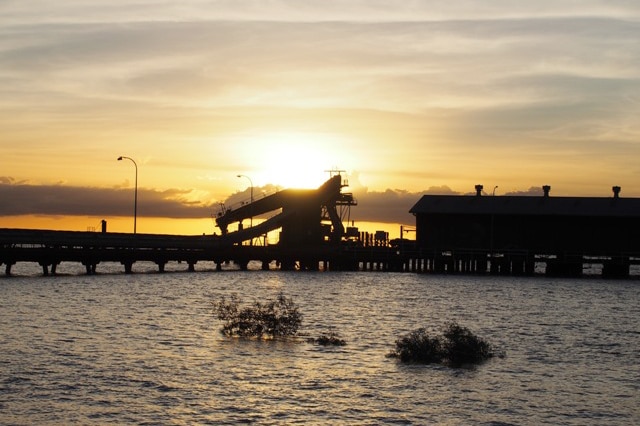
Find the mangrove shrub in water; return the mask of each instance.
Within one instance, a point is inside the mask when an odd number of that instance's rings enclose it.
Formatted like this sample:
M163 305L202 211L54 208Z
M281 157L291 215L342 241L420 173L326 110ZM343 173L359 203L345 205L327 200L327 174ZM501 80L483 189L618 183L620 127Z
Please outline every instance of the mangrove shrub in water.
M322 334L317 338L310 338L306 340L310 343L315 344L323 346L345 346L347 342L336 333L332 331L331 332Z
M494 351L491 345L481 338L475 335L467 328L454 323L448 323L442 335L430 337L425 328L420 328L396 340L396 347L388 356L397 358L403 362L412 362L428 364L433 363L445 364L450 366L457 367L467 364L477 364L494 356Z
M263 303L256 301L252 304L243 307L235 294L228 299L223 297L220 301L213 303L216 317L223 322L222 333L228 336L253 337L274 337L295 335L302 322L302 316L292 299L281 293L274 300Z

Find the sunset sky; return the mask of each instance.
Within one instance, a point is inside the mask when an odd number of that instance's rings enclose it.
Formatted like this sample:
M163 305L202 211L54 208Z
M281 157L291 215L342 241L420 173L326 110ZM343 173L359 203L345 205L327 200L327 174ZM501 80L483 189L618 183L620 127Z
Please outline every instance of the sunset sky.
M233 202L248 195L249 178L257 194L277 188L315 188L328 178L327 169L344 169L360 205L352 210L353 220L413 224L408 209L426 192L470 193L478 183L489 193L535 192L544 184L552 185L551 195L610 196L612 185L622 186L621 196L640 197L640 3L636 0L475 1L279 0L120 0L61 0L57 1L5 0L0 3L0 226L85 230L106 218L114 231L130 232L135 167L130 161L115 161L121 155L134 158L138 166L138 232L213 233L212 215L220 202ZM171 226L163 218L175 218Z

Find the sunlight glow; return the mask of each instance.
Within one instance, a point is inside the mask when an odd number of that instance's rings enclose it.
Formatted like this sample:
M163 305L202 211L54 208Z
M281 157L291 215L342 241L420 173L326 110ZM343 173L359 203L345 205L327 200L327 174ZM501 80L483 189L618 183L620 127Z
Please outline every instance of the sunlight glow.
M255 154L260 161L252 178L256 186L272 183L284 188L311 189L317 188L329 178L328 170L337 169L336 160L344 160L339 153L345 142L339 136L313 133L272 133L257 137L255 144Z

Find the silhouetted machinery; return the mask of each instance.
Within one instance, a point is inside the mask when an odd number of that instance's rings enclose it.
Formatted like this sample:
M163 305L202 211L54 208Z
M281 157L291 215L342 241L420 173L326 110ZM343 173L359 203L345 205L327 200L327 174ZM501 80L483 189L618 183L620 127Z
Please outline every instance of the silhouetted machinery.
M253 201L234 209L223 209L216 218L216 224L221 230L223 239L229 242L238 243L258 237L281 227L279 243L288 247L317 245L327 243L339 243L344 238L358 232L351 227L346 232L343 223L344 216L350 214L350 207L358 204L351 193L342 193L342 188L346 186L339 171L332 171L332 176L317 189L286 189ZM273 216L252 227L243 228L243 220L267 215L275 212ZM231 223L238 223L237 231L229 232L228 228Z

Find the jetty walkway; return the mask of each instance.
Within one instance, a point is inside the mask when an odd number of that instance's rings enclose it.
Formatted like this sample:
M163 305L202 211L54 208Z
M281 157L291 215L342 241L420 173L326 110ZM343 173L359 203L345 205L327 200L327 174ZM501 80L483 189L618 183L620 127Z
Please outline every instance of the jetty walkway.
M557 267L560 259L521 251L490 253L480 250L469 250L453 252L422 252L409 239L398 245L354 242L337 245L333 244L310 246L288 246L281 244L263 246L234 243L222 236L210 235L184 236L170 235L14 229L0 229L0 267L4 266L6 275L11 275L12 266L20 262L36 263L41 266L43 275L55 275L57 267L62 262L80 263L85 266L87 275L96 274L99 264L112 263L121 264L125 273L131 273L135 262L150 262L156 264L159 272L164 272L168 262L186 263L188 271L195 271L198 262L214 262L217 270L222 270L224 265L234 264L239 270L247 270L249 262L259 262L263 270L346 271L412 272L419 273L523 276L539 275L577 277L584 275L601 275L608 278L627 278L640 276L640 256L626 256L622 258L574 256L561 261L562 268Z
M232 262L244 271L250 261L259 261L265 270L272 268L274 263L279 270L358 270L409 271L413 263L396 249L386 246L325 245L302 247L285 247L279 244L265 246L230 243L226 237L213 235L181 236L157 234L140 234L17 229L0 229L0 265L5 265L5 275L11 275L11 267L19 262L34 262L42 267L43 275L55 274L57 266L63 262L77 262L85 266L87 274L95 274L100 263L113 262L123 265L124 273L131 273L133 264L144 261L156 263L160 272L164 272L165 265L170 262L186 263L189 271L195 271L195 265L201 261L212 261L216 263L216 269L221 270L223 264Z

